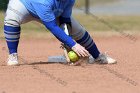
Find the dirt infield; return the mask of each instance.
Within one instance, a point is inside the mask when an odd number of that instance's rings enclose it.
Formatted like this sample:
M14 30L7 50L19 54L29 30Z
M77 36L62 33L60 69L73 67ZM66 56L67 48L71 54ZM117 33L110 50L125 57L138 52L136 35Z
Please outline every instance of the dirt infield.
M109 55L113 57L118 60L118 64L112 65L98 65L96 64L88 65L84 67L77 66L75 67L71 66L67 66L60 64L47 64L47 57L53 55L62 55L63 51L58 47L60 47L59 42L55 39L48 38L44 39L22 39L20 42L19 50L20 66L6 66L7 51L5 42L2 39L0 42L0 93L140 93L140 88L139 90L140 84L140 48L139 50L140 42L140 37L137 37L137 40L134 42L128 38L126 38L118 36L113 36L115 37L95 37L94 39L97 43L97 45L100 49L102 51L107 51Z

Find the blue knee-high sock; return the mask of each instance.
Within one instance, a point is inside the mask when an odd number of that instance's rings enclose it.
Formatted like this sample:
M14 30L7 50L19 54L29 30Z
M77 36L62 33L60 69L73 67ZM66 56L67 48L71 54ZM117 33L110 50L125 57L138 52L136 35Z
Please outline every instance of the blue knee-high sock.
M8 48L9 48L9 52L10 54L15 53L17 53L17 50L20 36L20 27L16 27L8 26L4 25L4 32L7 44Z
M90 54L96 59L99 55L100 53L95 43L88 33L87 30L83 37L79 40L75 41L85 47Z

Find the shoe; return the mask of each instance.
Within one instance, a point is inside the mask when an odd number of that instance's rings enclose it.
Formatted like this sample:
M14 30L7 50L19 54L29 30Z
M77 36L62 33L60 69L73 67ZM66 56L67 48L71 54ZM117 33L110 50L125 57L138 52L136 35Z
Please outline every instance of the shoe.
M90 64L94 64L95 62L95 60L92 56L91 54L88 59L88 63Z
M95 62L102 64L114 64L118 62L114 59L110 57L105 53L106 54L100 54L98 58L94 60L96 61Z
M8 60L7 65L12 66L18 65L18 54L16 53L12 53L14 54L10 54Z

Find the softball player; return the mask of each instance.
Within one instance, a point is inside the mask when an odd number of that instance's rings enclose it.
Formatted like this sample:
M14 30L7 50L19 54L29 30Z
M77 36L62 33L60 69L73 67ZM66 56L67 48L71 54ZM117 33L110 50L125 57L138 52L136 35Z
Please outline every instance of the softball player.
M37 21L43 24L57 39L63 43L68 46L80 56L85 57L92 55L92 57L96 59L96 61L100 62L101 63L116 63L116 60L115 60L110 57L100 53L95 43L86 30L71 16L72 12L72 8L75 2L75 0L10 0L8 6L4 22L4 31L7 44L9 51L9 56L8 60L7 65L18 65L18 54L17 50L20 37L20 35L21 27L20 29L21 24L29 22L35 20L33 21ZM64 31L58 26L64 24L68 24L66 25L70 28L69 29L70 36L66 35ZM59 21L59 25L57 24Z

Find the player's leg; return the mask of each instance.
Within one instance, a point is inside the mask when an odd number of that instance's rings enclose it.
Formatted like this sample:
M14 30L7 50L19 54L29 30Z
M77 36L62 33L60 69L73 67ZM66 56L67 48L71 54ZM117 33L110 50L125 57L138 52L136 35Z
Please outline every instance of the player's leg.
M20 30L21 30L20 26L23 21L24 18L25 20L27 16L28 17L29 14L26 9L19 0L10 0L8 6L6 13L5 19L4 22L4 31L7 44L9 51L9 55L10 53L8 61L8 63L6 64L11 65L17 65L18 63L17 55L17 51L20 35Z
M97 58L98 57L100 53L95 43L87 31L73 18L71 19L72 21L72 32L71 30L70 34L76 42L80 44L85 47L94 58Z
M116 63L116 60L113 59L108 56L101 54L95 43L87 31L73 18L71 18L72 22L72 32L71 30L70 34L76 42L80 44L85 47L92 56L94 58L98 61L100 61L100 59L102 63Z

